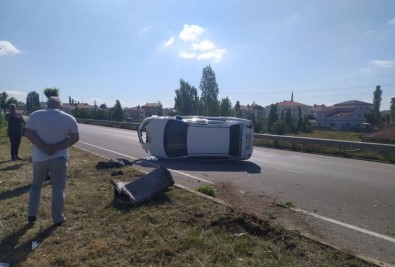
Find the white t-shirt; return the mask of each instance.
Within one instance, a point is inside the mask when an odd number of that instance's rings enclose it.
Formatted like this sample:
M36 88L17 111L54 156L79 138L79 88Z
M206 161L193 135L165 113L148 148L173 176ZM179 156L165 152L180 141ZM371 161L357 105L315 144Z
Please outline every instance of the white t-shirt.
M55 144L60 142L64 140L69 137L73 133L78 133L78 128L77 123L74 117L58 109L43 109L32 113L27 123L26 128L33 130L40 139L47 144ZM33 144L32 151L32 158L33 162L45 161L52 158L63 157L68 158L68 149L63 149L58 151L53 155L48 155Z

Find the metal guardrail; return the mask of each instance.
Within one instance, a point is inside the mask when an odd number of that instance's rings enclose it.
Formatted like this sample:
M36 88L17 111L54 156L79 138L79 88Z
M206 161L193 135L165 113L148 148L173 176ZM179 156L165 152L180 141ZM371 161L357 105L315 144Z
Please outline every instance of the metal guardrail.
M350 150L360 149L371 150L381 152L390 152L395 153L395 145L390 144L374 143L363 142L347 141L328 139L324 139L301 137L288 136L265 134L254 134L255 140L280 141L289 142L299 144L311 144L327 146L334 147L338 147ZM139 123L123 122L107 121L87 119L77 119L78 123L83 123L104 126L110 127L114 127L126 129L137 130L139 126Z
M324 139L301 137L287 136L264 134L255 134L254 136L255 140L283 141L295 143L300 144L311 144L328 146L335 147L339 147L352 150L353 149L365 149L369 150L387 152L391 152L395 153L395 145L390 144L374 143L363 142L349 141L336 140L330 139Z

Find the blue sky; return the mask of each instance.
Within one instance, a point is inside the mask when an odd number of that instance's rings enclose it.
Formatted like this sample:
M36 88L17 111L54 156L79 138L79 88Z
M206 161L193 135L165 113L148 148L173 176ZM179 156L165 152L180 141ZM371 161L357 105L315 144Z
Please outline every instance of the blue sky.
M171 0L167 1L139 0L0 0L0 89L25 103L28 92L35 91L41 95L45 87L57 87L64 102L68 102L69 96L81 102L114 105L116 99L120 100L123 107L131 107L151 102L161 101L164 107L173 107L175 90L179 88L180 78L199 89L203 68L210 64L215 73L219 88L219 99L229 96L233 106L238 99L242 105L255 103L264 106L290 99L293 90L295 101L309 105L320 104L330 105L349 100L372 102L374 88L380 84L383 91L381 110L389 109L391 97L395 96L395 0L302 0L298 1L230 0Z

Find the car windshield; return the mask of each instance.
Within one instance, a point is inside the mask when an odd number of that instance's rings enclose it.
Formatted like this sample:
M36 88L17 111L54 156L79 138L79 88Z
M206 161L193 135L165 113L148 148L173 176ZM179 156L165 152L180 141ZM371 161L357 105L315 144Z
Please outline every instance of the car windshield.
M188 153L187 148L187 139L188 125L184 122L177 120L169 120L165 127L164 136L164 146L166 154L170 157L180 157L187 156Z

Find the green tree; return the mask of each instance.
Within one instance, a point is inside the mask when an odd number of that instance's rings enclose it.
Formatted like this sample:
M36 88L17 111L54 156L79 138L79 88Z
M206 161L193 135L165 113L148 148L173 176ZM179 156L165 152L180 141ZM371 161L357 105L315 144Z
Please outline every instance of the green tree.
M304 116L302 128L302 132L307 133L309 133L313 131L312 128L312 126L308 118L308 116Z
M289 129L293 132L294 132L293 117L292 119L291 110L289 109L286 110L285 121Z
M265 128L267 124L267 118L263 117L265 116L260 116L258 115L255 121L254 126L254 132L257 133L261 133L265 132Z
M270 132L274 134L283 135L291 131L290 130L289 126L286 124L285 120L283 120L279 119L281 120L276 120L272 125L269 130Z
M366 114L367 122L368 122L375 126L379 124L381 114L380 113L380 109L382 98L382 91L380 87L380 85L378 85L375 90L373 94L373 105L371 109L367 115Z
M298 116L297 129L298 131L302 131L303 122L302 111L301 107L298 107Z
M240 108L240 103L237 99L235 106L235 117L241 118L242 117L241 106Z
M163 116L163 106L160 100L159 102L158 100L157 105L157 115L159 116Z
M391 100L390 113L390 123L391 125L395 124L395 98L394 96Z
M77 118L92 119L93 119L94 115L92 111L86 109L80 108L79 109L77 105L73 111L73 116Z
M39 95L37 92L33 91L29 92L26 99L26 104L27 112L30 113L31 113L39 109L41 109L41 107L39 99Z
M8 95L4 90L0 95L0 108L3 109L4 113L6 113L7 105Z
M219 90L218 85L215 74L213 70L210 65L203 69L202 78L200 84L201 96L200 100L202 104L202 109L203 115L217 116L219 113L219 105L218 96Z
M193 86L181 79L180 80L180 88L175 91L176 94L175 101L174 109L178 112L179 115L195 115L199 113L199 99L197 93L197 89Z
M232 105L230 99L227 97L226 97L222 99L220 103L220 115L223 116L230 116L231 114L231 109Z
M119 100L116 100L116 102L113 108L113 120L118 121L123 121L124 119L124 113L121 105Z
M277 105L271 104L270 109L268 121L268 128L270 132L270 129L274 123L278 120Z
M51 96L59 97L59 89L54 87L52 88L45 88L44 91L44 95L48 98L53 97Z
M2 105L4 112L5 115L7 109L10 104L15 104L17 107L19 102L18 101L18 100L13 97L9 98L7 98L6 97L5 102L4 106Z

